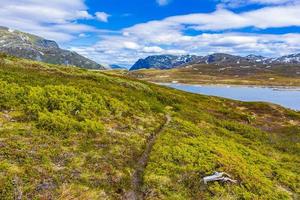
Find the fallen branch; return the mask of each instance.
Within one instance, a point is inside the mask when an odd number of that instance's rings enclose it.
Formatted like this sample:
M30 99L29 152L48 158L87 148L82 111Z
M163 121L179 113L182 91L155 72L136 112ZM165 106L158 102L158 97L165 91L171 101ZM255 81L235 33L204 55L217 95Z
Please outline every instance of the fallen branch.
M232 177L228 174L224 172L215 172L213 175L207 176L203 178L204 185L205 184L209 183L207 182L217 181L226 182L237 183L237 180L234 180L230 178Z

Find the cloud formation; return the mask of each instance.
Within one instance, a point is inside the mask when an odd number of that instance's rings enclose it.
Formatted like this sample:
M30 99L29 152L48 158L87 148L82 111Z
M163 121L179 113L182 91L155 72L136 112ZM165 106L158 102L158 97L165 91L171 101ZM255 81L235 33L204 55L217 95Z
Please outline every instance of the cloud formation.
M69 41L86 32L102 32L94 27L82 23L78 23L78 20L90 20L96 18L106 23L109 15L103 12L97 12L95 17L87 11L88 9L83 0L62 1L60 0L43 1L37 0L0 0L1 4L0 11L0 25L5 26L34 34L60 42Z
M170 17L158 22L148 22L159 24L158 26L168 26L172 27L181 25L187 28L198 30L223 30L238 29L248 27L253 27L262 29L271 28L276 28L294 26L300 26L300 3L296 5L294 5L267 7L256 10L249 11L241 13L235 13L226 9L221 8L212 13L204 14L201 13L197 14L193 14Z
M104 12L96 12L95 15L98 20L104 22L108 22L108 17L109 19L110 15Z
M300 34L284 34L280 35L274 34L256 34L234 33L205 33L194 36L189 36L181 35L178 39L168 43L166 42L162 45L144 40L138 37L126 37L120 36L108 37L89 47L74 47L70 49L106 64L111 64L112 62L129 66L133 64L138 58L144 57L155 54L175 54L173 55L189 54L206 55L212 53L227 53L243 55L254 54L269 56L274 56L283 55L300 51Z
M275 56L292 53L300 51L300 34L273 34L243 33L239 32L240 29L250 27L261 29L272 28L277 28L293 26L300 26L300 5L286 5L282 6L267 7L256 10L239 13L235 13L229 10L222 8L218 9L214 12L206 14L201 13L169 17L162 20L152 21L135 25L121 30L119 34L115 35L101 35L100 41L91 47L86 48L82 47L78 47L74 49L85 55L95 56L93 58L100 62L107 63L111 63L113 58L114 62L126 65L131 65L139 58L154 54L194 54L205 55L210 53L221 52L246 55L253 53L261 54L267 56ZM187 33L189 30L200 31L199 34L195 34L191 35Z
M216 0L219 2L223 4L223 6L232 7L237 7L244 6L252 4L269 5L285 5L290 4L290 5L294 4L298 2L298 0L233 0L235 1L229 0Z
M53 39L59 42L71 40L75 38L81 38L86 40L90 37L99 38L95 44L88 46L75 46L70 43L70 49L75 51L104 64L115 64L131 65L139 58L154 54L194 54L205 55L210 53L221 52L244 55L254 53L270 56L276 56L284 54L294 53L300 51L300 34L296 33L282 34L259 34L257 30L272 28L295 27L300 27L300 4L299 0L238 0L233 2L246 3L258 3L267 5L269 6L263 6L259 9L241 12L235 12L227 7L219 6L214 12L208 13L198 13L168 17L164 19L145 22L115 31L107 30L100 30L93 26L81 23L84 20L98 20L102 22L108 22L109 14L102 12L98 12L94 15L89 13L88 9L83 0L62 1L58 0L47 1L31 0L0 0L2 5L0 8L0 25L9 27L36 34L49 39ZM161 5L166 5L169 1L156 1ZM244 28L253 29L248 33L242 32ZM224 3L231 2L228 0L220 0Z

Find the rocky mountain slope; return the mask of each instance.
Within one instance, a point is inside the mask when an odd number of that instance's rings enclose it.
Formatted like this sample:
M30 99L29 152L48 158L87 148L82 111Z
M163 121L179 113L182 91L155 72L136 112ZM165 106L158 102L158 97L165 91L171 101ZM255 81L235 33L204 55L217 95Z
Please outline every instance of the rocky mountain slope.
M169 69L173 68L189 63L193 62L199 59L199 57L198 56L190 55L177 56L171 55L158 55L156 56L150 56L144 59L140 59L132 66L130 70L136 70L144 68L147 69L151 68L160 69Z
M147 69L153 68L156 69L169 69L181 67L194 64L207 64L220 66L225 67L269 67L275 65L300 65L300 54L294 54L277 58L267 58L262 56L256 55L249 55L245 57L221 53L216 53L210 55L204 56L186 55L180 56L166 55L150 56L144 59L139 60L134 64L130 70Z
M268 59L267 62L271 63L286 64L300 64L300 53L298 54L293 54L285 56L280 57L278 58Z
M49 40L33 35L19 31L10 29L5 27L0 27L0 51L14 56L45 62L55 64L72 65L84 68L91 69L104 69L104 67L97 63L89 59L82 56L75 52L70 51L59 48L58 44L54 41Z

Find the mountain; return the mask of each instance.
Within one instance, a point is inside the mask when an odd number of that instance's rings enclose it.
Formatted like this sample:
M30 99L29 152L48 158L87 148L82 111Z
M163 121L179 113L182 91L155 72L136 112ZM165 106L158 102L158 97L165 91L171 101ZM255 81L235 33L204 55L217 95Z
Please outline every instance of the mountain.
M168 55L162 55L150 56L144 59L140 59L132 66L130 70L147 69L151 68L158 69L170 69L174 68L181 67L192 64L205 64L228 65L237 64L246 65L256 63L256 61L252 59L243 57L230 55L230 54L229 54L218 53L206 56L184 55L180 56Z
M223 67L229 67L227 66L236 67L245 66L250 67L248 66L257 67L265 67L269 65L300 65L300 54L294 54L277 58L268 58L258 55L254 55L252 54L245 57L221 53L216 53L211 55L203 56L198 56L192 55L194 56L186 55L178 56L168 55L164 55L150 56L144 59L140 59L134 64L130 70L147 69L151 68L158 69L170 69L174 68L183 67L194 64L208 64L217 65Z
M129 70L127 68L116 64L111 64L113 65L109 65L108 68L113 69L118 69Z
M293 54L285 56L284 56L277 58L269 59L270 64L271 63L284 64L300 64L300 53L298 54Z
M269 58L259 55L250 54L250 55L244 57L227 54L217 53L215 54L209 55L204 57L195 64L212 64L223 66L241 67L245 66L252 67L271 67L267 65L271 65L274 66L277 65L300 65L300 54L293 54L276 58ZM191 64L195 63L187 63L187 65Z
M150 56L144 59L139 59L130 69L130 70L147 69L153 68L158 69L169 69L177 67L194 61L200 58L198 56L190 55L177 56L171 55L156 55L154 56Z
M252 85L286 86L300 86L300 55L296 54L275 58L268 58L257 55L249 55L245 57L219 53L202 57L200 56L196 57L193 61L178 65L169 67L170 70L159 70L164 68L158 68L158 70L131 70L127 75L131 77L152 82L156 82L160 83L165 82L175 82L191 84L229 84Z
M245 57L245 58L250 60L253 61L258 62L262 62L268 60L268 58L258 55L251 54Z
M130 71L127 76L151 82L164 83L169 83L174 82L174 83L197 84L217 84L240 85L260 85L276 87L277 86L296 87L300 87L300 69L299 65L295 65L287 64L283 65L279 64L267 65L242 65L232 64L228 65L210 64L188 64L190 65L183 66L168 70L138 70Z
M196 63L199 64L212 64L225 66L228 65L248 65L257 63L256 60L256 58L254 59L250 57L244 57L227 54L221 53L216 53L204 57Z
M104 67L97 63L89 59L82 56L75 52L70 51L59 48L58 44L54 41L48 40L41 37L19 31L10 29L5 27L0 27L0 52L3 52L13 56L25 58L54 64L72 65L84 68L91 69L104 69Z
M79 199L88 200L109 199L113 200L124 199L143 199L148 200L171 199L185 200L204 199L299 199L300 175L300 113L271 104L254 102L242 102L216 97L193 94L146 82L100 71L84 70L11 57L0 53L0 200L21 199ZM203 183L203 178L217 172L227 172L238 183Z

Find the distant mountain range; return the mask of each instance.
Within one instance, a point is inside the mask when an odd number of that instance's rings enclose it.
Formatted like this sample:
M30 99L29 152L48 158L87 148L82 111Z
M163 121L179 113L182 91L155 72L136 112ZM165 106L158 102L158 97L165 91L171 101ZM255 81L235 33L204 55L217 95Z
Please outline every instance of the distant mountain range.
M38 36L0 26L0 51L14 56L55 64L71 65L89 69L105 69L105 67L87 58L82 56L75 52L61 49L55 41L45 39ZM183 67L195 64L203 64L216 65L222 67L253 67L257 68L262 67L271 67L275 65L300 65L300 54L293 54L276 58L268 58L258 55L249 55L245 57L221 53L215 53L207 56L185 55L178 56L172 55L156 55L150 56L144 59L139 59L129 70L150 69L150 68L159 69L169 69ZM106 67L110 69L126 69L126 68L114 64Z
M106 68L114 70L115 68L117 70L118 69L122 70L120 69L127 70L128 70L126 67L115 64L111 64L113 65L110 65Z
M293 54L276 58L267 58L262 56L256 55L249 55L245 57L232 55L228 54L218 53L205 56L185 55L180 56L168 55L164 55L150 56L144 59L140 59L132 66L130 70L148 69L152 68L157 69L169 69L181 67L194 64L209 64L218 65L226 67L232 66L259 67L270 67L274 65L300 65L300 54Z
M11 29L4 27L0 27L0 52L3 52L13 56L25 58L44 62L54 64L72 65L84 68L91 69L105 69L103 66L89 59L82 56L75 52L66 50L59 48L58 44L54 41L48 40L38 36Z

